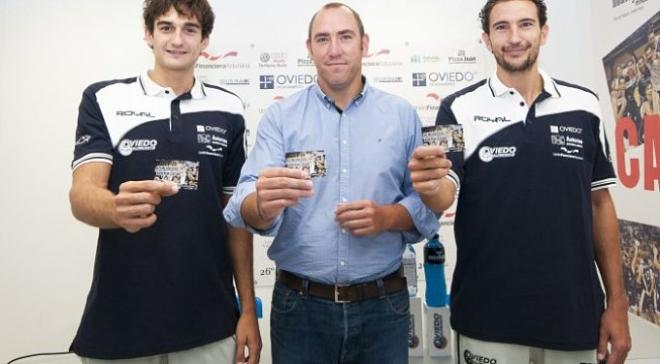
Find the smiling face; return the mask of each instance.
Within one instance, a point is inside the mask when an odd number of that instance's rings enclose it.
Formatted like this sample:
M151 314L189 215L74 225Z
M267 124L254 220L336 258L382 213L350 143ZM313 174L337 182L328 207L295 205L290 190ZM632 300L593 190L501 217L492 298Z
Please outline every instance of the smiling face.
M195 64L200 54L208 46L208 37L203 39L200 22L194 17L187 17L178 13L173 7L169 11L156 19L152 33L145 29L145 39L153 50L155 63L155 71L160 73L173 72L193 72Z
M319 84L322 89L337 92L343 92L361 84L361 75L362 59L368 50L368 35L361 36L355 16L345 7L321 9L317 14L311 26L310 37L307 41L308 50L317 70Z
M490 13L489 30L490 34L483 32L482 39L494 56L498 65L498 70L510 73L524 72L536 67L541 44L545 44L548 30L547 25L541 26L538 17L538 12L534 3L527 0L512 0L501 2L495 5Z

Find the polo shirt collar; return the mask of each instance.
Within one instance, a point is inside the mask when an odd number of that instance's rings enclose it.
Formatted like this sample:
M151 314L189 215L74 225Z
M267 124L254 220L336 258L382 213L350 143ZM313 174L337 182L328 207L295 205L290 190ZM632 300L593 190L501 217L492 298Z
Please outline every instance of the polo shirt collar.
M175 95L171 87L164 87L160 85L155 82L149 77L148 70L145 70L138 78L139 82L145 95L150 96L154 96ZM192 98L197 99L205 97L206 95L205 89L203 84L195 76L193 85L190 92Z
M505 85L499 78L495 71L488 81L488 84L492 92L495 97L501 97L511 91L514 91L514 89ZM539 70L539 74L540 74L543 80L543 90L551 96L551 97L556 98L561 97L556 84L554 80L543 70Z

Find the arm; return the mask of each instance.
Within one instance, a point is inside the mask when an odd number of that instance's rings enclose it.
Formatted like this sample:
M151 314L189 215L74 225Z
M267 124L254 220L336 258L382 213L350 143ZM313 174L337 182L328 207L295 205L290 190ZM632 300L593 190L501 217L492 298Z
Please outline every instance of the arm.
M259 362L260 353L262 346L259 329L255 303L255 296L253 280L253 246L252 235L244 229L233 227L227 224L228 230L228 246L231 258L234 278L236 285L241 306L241 314L236 329L236 343L237 347L236 356L236 361L240 363L248 362L251 364ZM224 204L226 207L229 197L225 195ZM245 349L247 345L247 358L245 355Z
M613 202L607 189L592 191L593 231L596 260L605 288L607 300L607 307L601 318L600 337L598 349L598 359L603 360L606 356L608 342L611 346L611 353L608 359L607 364L623 363L631 345L631 341L628 324L627 309L628 309L623 280L621 251L617 218Z
M141 181L129 181L121 184L117 196L107 188L111 165L103 162L92 162L80 166L74 170L72 186L69 194L72 212L77 219L90 225L105 229L122 228L132 233L153 225L156 221L155 207L161 202L161 197L176 194L179 186L169 183L165 183L151 180Z
M348 230L355 236L363 236L376 235L384 231L406 231L415 229L415 225L407 209L401 204L392 204L380 205L370 200L361 200L348 203L339 204L335 212L335 219L343 228Z

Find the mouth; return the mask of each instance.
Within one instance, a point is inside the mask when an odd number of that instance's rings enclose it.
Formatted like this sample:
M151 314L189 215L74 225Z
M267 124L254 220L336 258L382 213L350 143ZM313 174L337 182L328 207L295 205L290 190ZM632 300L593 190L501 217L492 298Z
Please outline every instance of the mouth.
M167 53L174 56L182 56L188 54L188 52L187 51L179 50L168 50L170 49L166 50Z

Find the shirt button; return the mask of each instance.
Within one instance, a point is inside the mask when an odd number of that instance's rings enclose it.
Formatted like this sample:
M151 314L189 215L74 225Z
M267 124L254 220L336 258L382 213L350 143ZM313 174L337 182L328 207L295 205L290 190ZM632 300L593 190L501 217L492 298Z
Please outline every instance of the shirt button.
M346 265L345 261L341 261L340 264L341 266L345 266Z
M524 102L520 102L520 106L523 107L525 106L525 103Z
M514 92L512 91L508 92L511 94L509 95L514 95Z
M342 229L342 233L344 233L345 235L346 231L345 229L344 229Z
M169 90L166 90L165 93L168 94L170 93Z
M347 141L345 140L342 141L343 144L347 144Z
M343 174L344 173L347 173L347 169L342 169Z
M341 202L347 202L347 199L345 198L340 199L343 201Z

